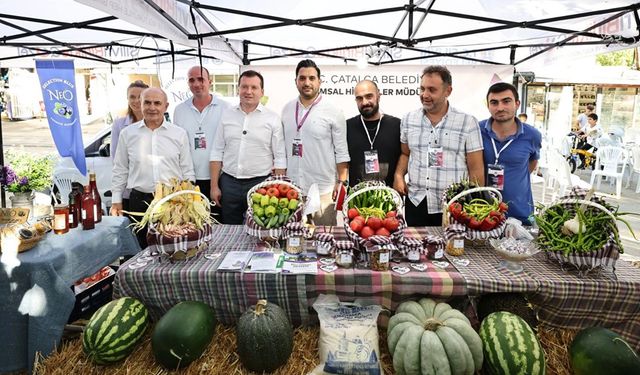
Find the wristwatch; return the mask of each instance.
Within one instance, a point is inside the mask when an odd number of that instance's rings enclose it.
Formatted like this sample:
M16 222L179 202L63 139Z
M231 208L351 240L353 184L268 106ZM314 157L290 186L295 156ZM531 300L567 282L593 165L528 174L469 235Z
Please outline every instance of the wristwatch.
M338 180L338 182L342 183L345 187L349 185L349 181L347 180Z

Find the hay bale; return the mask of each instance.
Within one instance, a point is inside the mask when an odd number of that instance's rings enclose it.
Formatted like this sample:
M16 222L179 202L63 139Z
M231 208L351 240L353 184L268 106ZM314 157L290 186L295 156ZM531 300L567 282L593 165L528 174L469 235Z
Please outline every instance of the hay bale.
M65 342L58 351L45 358L37 356L33 372L37 375L63 375L74 374L101 375L107 373L111 375L150 375L173 374L178 372L167 370L157 364L151 350L150 330L137 348L125 361L109 366L97 366L87 360L82 351L82 340L78 338ZM243 368L236 351L235 327L227 327L219 325L213 340L201 358L178 373L187 375L208 374L245 375L253 374ZM547 363L547 375L564 375L572 373L568 353L568 349L578 330L559 329L539 324L537 334L546 355ZM300 327L294 330L294 346L292 354L287 364L272 374L278 375L306 374L319 364L318 348L319 326L312 327ZM381 362L385 374L394 374L391 356L388 351L386 339L386 329L379 328L380 340Z
M171 374L176 372L167 370L157 364L151 350L150 330L135 351L122 362L109 366L98 366L87 360L82 351L82 339L74 339L63 344L58 351L45 358L38 356L34 368L34 374L41 375L96 374L125 375ZM180 371L180 374L193 375L206 373L208 374L242 375L251 373L243 368L236 351L235 327L227 327L219 325L213 340L201 358L194 362L188 367ZM294 330L294 346L292 354L287 364L273 373L274 375L306 374L319 364L319 357L317 348L319 335L319 326L313 327L300 327ZM385 330L380 329L380 345L384 372L392 375L392 361L387 349Z

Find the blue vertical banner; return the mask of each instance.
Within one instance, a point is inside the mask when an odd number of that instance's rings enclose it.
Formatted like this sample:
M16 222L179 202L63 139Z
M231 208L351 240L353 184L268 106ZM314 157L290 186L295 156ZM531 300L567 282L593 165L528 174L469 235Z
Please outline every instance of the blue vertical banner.
M58 152L63 157L71 157L78 170L85 176L87 171L82 137L81 126L76 96L75 73L73 60L36 60L36 68L39 80L48 121L51 133Z

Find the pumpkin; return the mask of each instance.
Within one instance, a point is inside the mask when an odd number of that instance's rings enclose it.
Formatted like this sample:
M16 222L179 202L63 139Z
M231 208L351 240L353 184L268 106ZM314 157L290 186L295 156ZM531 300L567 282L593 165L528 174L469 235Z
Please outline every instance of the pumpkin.
M398 375L407 374L418 374L422 375L433 374L473 374L482 367L483 358L482 343L479 336L471 326L468 319L459 310L453 309L448 303L437 303L431 299L425 298L418 301L408 301L401 304L389 321L387 338L389 350L393 358L393 367Z
M284 310L277 305L260 299L256 305L248 309L239 319L236 332L237 342L237 352L244 367L251 371L258 372L272 372L287 362L292 352L293 346L293 330Z

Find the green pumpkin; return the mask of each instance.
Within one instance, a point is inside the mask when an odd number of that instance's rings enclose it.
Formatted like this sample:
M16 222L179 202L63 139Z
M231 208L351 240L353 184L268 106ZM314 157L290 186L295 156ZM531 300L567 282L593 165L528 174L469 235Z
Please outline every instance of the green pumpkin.
M573 340L569 350L572 368L576 375L597 375L640 374L640 358L634 351L629 344L625 341L616 333L608 329L601 327L592 327L580 331Z
M446 303L437 303L430 299L424 298L417 302L413 301L408 301L401 304L389 321L387 340L390 352L393 358L393 366L397 375L410 374L422 375L433 374L465 374L472 375L482 367L483 358L482 343L479 336L471 326L468 319L463 314Z
M183 368L201 356L208 346L215 332L217 322L212 309L205 303L195 301L179 302L173 307L159 320L154 329L151 340L152 350L157 361L165 367L171 369Z
M256 305L248 309L240 318L237 324L237 348L241 363L250 371L259 372L272 372L286 363L292 353L293 345L293 329L283 309L276 305L265 300L259 300Z

